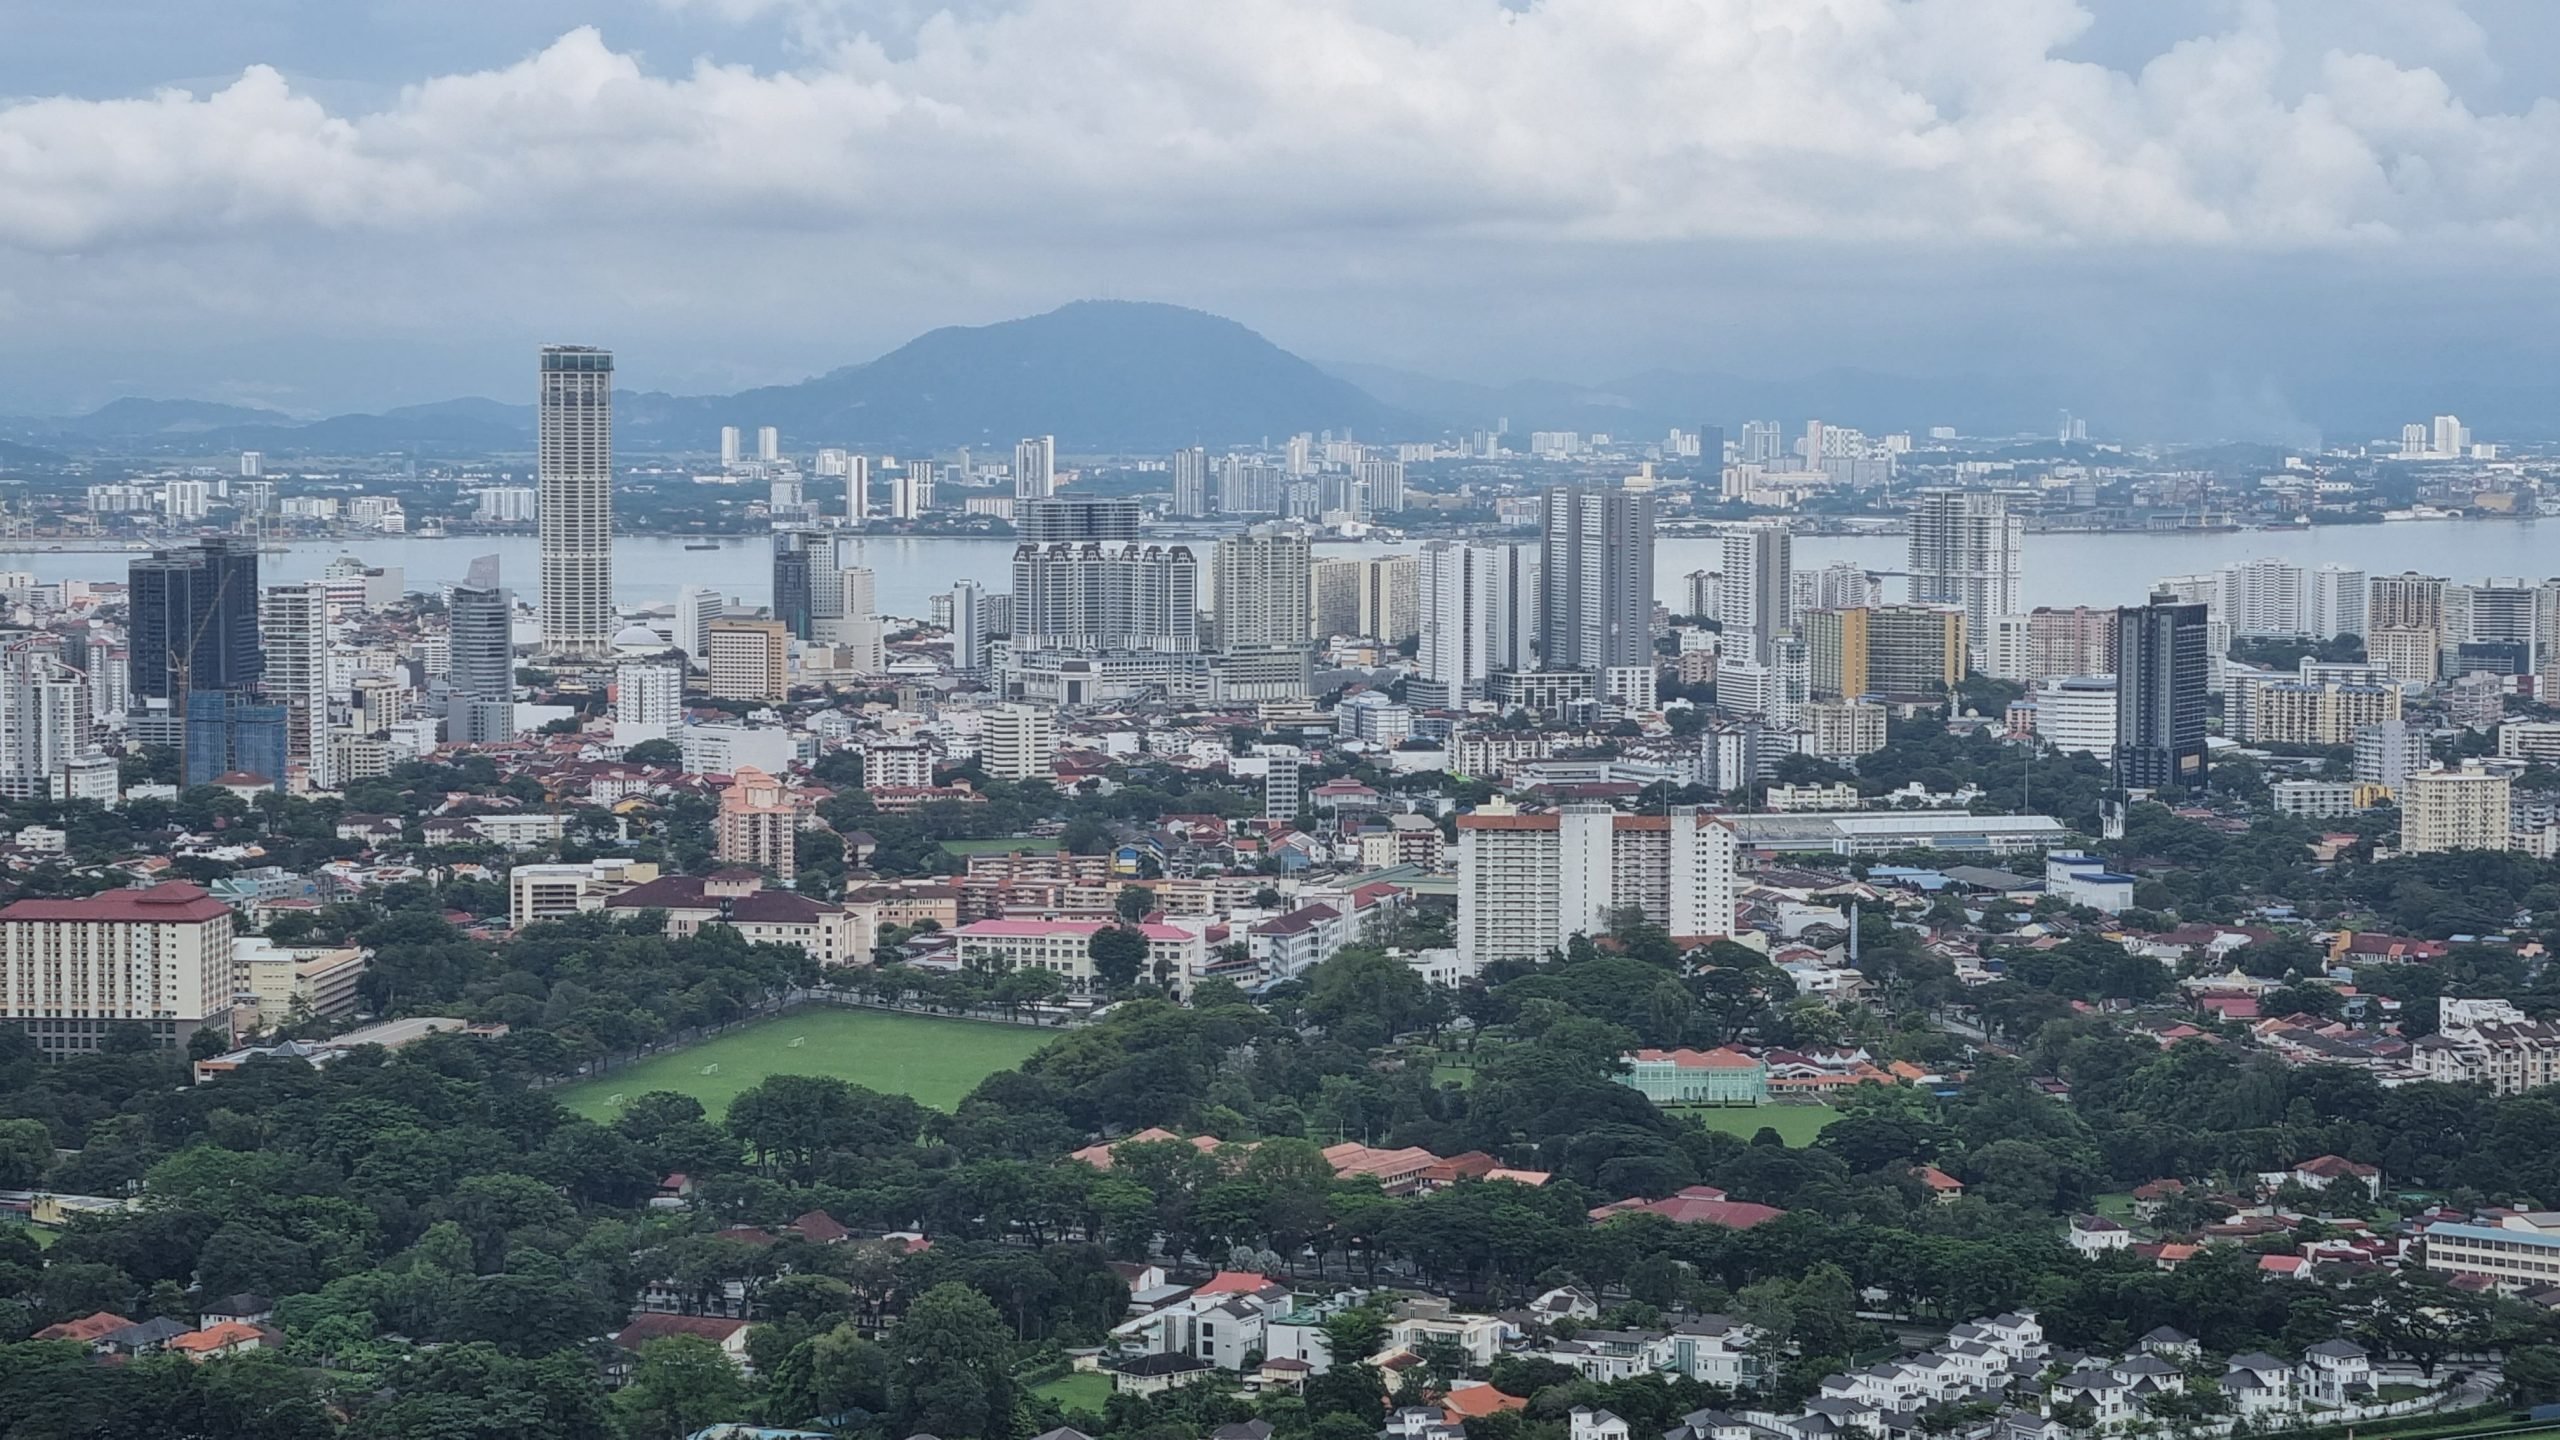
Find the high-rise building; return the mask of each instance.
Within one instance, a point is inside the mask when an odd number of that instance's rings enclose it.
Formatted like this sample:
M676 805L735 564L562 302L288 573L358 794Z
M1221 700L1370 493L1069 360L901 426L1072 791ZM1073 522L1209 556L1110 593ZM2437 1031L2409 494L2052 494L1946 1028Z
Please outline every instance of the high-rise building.
M1722 622L1721 598L1722 573L1711 570L1690 571L1684 578L1685 592L1684 616L1699 617Z
M2278 559L2265 557L2223 566L2220 602L2216 610L2235 636L2285 636L2309 633L2304 570Z
M2412 772L2428 766L2428 747L2423 733L2413 728L2405 719L2387 720L2357 732L2354 738L2354 775L2357 780L2381 784L2397 793Z
M1024 438L1016 444L1013 474L1016 500L1044 499L1055 493L1055 438L1049 435Z
M714 824L716 857L726 864L764 869L787 881L796 872L796 840L800 813L783 786L773 776L755 766L741 766L734 772L731 785L722 793Z
M1416 635L1419 565L1412 556L1392 556L1360 559L1327 559L1313 562L1310 574L1310 616L1312 637L1355 636L1398 642Z
M758 460L766 464L778 463L781 458L778 427L768 425L758 428Z
M1363 503L1352 507L1372 516L1395 514L1407 508L1403 462L1394 460L1362 460L1353 466L1354 482L1361 492Z
M2204 781L2206 768L2207 670L2210 664L2205 605L2179 603L2165 595L2155 595L2152 604L2117 611L2117 735L2114 759L2118 783L2129 788L2193 787Z
M1884 748L1887 741L1887 712L1883 705L1851 700L1808 702L1801 709L1800 719L1806 733L1805 753L1835 763L1847 763Z
M662 660L624 660L616 669L614 697L614 733L616 745L625 748L649 741L669 739L683 722L683 669L679 663Z
M1137 539L1143 510L1137 499L1082 496L1016 500L1014 522L1019 541L1029 544L1125 542Z
M1205 448L1195 446L1176 451L1171 458L1172 498L1171 514L1179 518L1197 518L1207 514L1208 493L1208 458Z
M794 638L806 641L813 638L814 609L812 575L814 561L809 546L811 537L807 531L778 531L773 538L772 581L772 614Z
M2400 683L2430 685L2438 679L2443 646L2442 632L2434 627L2377 625L2369 628L2365 635L2367 659Z
M546 654L573 659L609 656L614 625L612 582L612 354L590 347L550 346L541 351L538 453L541 644Z
M1839 609L1865 607L1883 603L1882 586L1864 568L1853 562L1835 562L1818 571L1800 571L1793 575L1793 612L1799 616L1805 611L1821 608Z
M1463 970L1502 960L1538 960L1578 935L1603 935L1624 911L1634 910L1682 940L1718 938L1733 934L1737 901L1737 840L1728 823L1696 807L1675 807L1665 816L1620 815L1605 805L1574 804L1557 811L1525 814L1490 806L1459 817L1457 945Z
M918 460L910 460L901 475L891 478L891 519L912 521L920 519L933 504L934 470L930 463Z
M2510 646L2520 653L2521 664L2500 673L2531 674L2541 669L2538 651L2544 598L2540 588L2521 578L2492 578L2479 585L2448 585L2444 592L2444 645L2460 657L2460 646ZM2466 663L2459 668L2467 671L2474 666Z
M1052 773L1058 746L1053 712L1046 706L1009 702L990 707L982 716L982 750L988 775L996 779L1017 781L1044 778Z
M690 661L701 662L707 660L709 624L726 613L726 597L709 587L686 585L679 588L674 626L674 642Z
M1305 649L1309 629L1308 603L1311 550L1305 533L1274 525L1263 525L1219 541L1214 561L1214 610L1220 647L1224 650Z
M142 1024L161 1048L183 1048L198 1029L212 1027L228 1038L230 1010L239 991L231 908L191 883L171 881L146 888L109 890L81 899L21 899L0 910L0 1017L23 1029L45 1054L56 1057L98 1052L112 1026Z
M2309 592L2305 602L2307 627L2314 636L2328 638L2340 635L2363 635L2367 630L2368 596L2367 576L2362 570L2338 564L2323 564L2310 573Z
M985 612L985 591L976 581L961 580L950 593L950 631L952 639L952 665L955 672L966 675L983 671L987 665L986 641L990 633Z
M2400 628L2428 630L2441 637L2445 627L2445 579L2405 571L2399 575L2370 577L2367 587L2367 629Z
M499 557L491 555L474 559L464 582L453 588L449 610L450 653L448 679L447 739L460 744L496 744L514 738L513 594L500 583Z
M707 694L716 699L783 701L789 699L788 631L780 621L765 619L723 618L710 621L707 628Z
M1187 546L1086 543L1018 544L1013 565L1013 640L1016 653L1036 650L1192 652L1199 648L1197 560Z
M1539 608L1541 666L1550 670L1581 670L1596 675L1607 668L1652 664L1651 620L1653 603L1654 497L1651 493L1608 487L1564 486L1546 491Z
M1912 515L1908 553L1911 599L1920 603L1956 605L1965 611L1969 636L1988 637L1993 617L2019 612L2024 520L2009 513L2007 496L1994 492L1935 489L1923 491Z
M329 739L331 687L331 651L327 586L321 581L268 588L260 619L265 664L262 687L270 700L285 706L287 773L282 777L288 789L331 790L338 784Z
M1967 650L1964 613L1952 606L1911 604L1808 611L1801 622L1809 659L1811 695L1826 699L1874 698L1913 703L1942 703L1964 680Z
M1745 656L1766 665L1776 643L1793 629L1792 537L1783 524L1762 522L1724 528L1721 534L1721 582L1716 615L1726 635L1725 654Z
M185 690L247 690L262 677L264 663L258 625L259 561L254 541L214 537L181 549L159 551L129 565L130 640L128 693L135 704L155 698L177 705Z
M45 798L72 762L93 753L94 699L90 679L37 640L20 640L0 649L0 794L12 799Z
M866 523L870 515L871 460L867 454L849 454L846 459L845 475L847 487L846 517L849 522L857 525Z
M1524 546L1435 541L1426 544L1419 555L1417 671L1412 683L1419 701L1450 706L1483 697L1490 674L1533 668L1537 593L1535 553Z
M2460 850L2507 850L2512 837L2511 778L2506 772L2490 770L2477 761L2466 761L2458 768L2425 769L2409 773L2397 791L2402 816L2401 849L2412 854Z
M719 434L720 459L724 468L738 466L743 460L742 434L740 426L731 425L721 427Z

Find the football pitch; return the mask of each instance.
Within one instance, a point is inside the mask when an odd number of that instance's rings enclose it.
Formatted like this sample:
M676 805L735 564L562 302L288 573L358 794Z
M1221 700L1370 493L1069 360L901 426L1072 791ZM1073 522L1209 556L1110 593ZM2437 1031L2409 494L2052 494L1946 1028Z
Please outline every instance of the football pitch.
M695 1097L715 1119L732 1099L767 1076L778 1074L832 1075L885 1093L904 1093L931 1107L950 1110L987 1075L1013 1067L1061 1033L1014 1025L828 1007L813 1007L739 1028L699 1044L659 1054L560 1089L556 1098L574 1113L596 1120L608 1120L628 1101L651 1091L670 1090Z

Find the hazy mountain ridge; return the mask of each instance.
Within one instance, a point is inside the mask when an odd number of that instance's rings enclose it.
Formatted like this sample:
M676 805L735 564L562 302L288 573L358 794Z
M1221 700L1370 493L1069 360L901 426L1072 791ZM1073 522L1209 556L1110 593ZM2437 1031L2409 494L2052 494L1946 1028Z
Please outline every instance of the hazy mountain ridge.
M1037 316L983 326L937 328L874 360L800 381L723 396L680 396L648 391L616 392L616 438L626 450L709 452L722 425L779 427L794 452L832 444L886 451L974 446L1007 450L1022 434L1053 433L1065 453L1167 450L1188 444L1225 445L1330 428L1383 438L1437 428L1292 354L1237 322L1173 305L1083 300ZM0 432L34 443L95 451L123 444L165 454L257 449L280 455L400 453L466 455L529 449L534 439L534 407L475 397L302 423L276 412L201 402L127 399L78 418L0 420Z

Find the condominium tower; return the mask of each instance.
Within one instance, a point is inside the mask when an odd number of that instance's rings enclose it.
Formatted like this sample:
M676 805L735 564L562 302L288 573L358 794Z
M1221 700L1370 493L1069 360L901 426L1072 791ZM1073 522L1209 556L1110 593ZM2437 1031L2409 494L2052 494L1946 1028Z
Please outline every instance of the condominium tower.
M540 625L544 653L566 658L601 658L610 654L613 631L612 566L612 354L591 347L551 346L541 352L538 445Z

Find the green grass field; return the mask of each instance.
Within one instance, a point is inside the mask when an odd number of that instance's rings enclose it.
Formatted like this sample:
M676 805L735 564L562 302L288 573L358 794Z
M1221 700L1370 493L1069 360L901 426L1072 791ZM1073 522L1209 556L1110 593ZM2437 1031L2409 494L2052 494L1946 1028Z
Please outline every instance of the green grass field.
M1839 1112L1827 1105L1714 1106L1666 1107L1670 1113L1700 1122L1709 1128L1749 1139L1763 1128L1775 1129L1789 1147L1808 1146L1822 1130L1839 1118Z
M882 1092L905 1093L932 1107L949 1110L987 1075L1014 1066L1057 1036L1057 1032L994 1023L817 1007L749 1025L698 1045L664 1053L561 1089L557 1098L577 1115L609 1119L623 1100L660 1089L692 1095L716 1118L739 1093L773 1074L832 1075Z
M1086 1371L1069 1373L1033 1386L1030 1393L1038 1397L1055 1401L1065 1410L1101 1414L1113 1389L1111 1377L1097 1372Z

